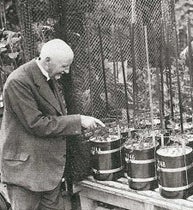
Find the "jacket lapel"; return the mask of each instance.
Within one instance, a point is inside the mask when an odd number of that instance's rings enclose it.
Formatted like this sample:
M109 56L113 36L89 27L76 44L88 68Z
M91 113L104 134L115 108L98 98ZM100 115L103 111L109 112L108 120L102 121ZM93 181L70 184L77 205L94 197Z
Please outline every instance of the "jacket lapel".
M52 106L62 115L62 111L61 110L60 105L56 98L47 81L45 77L42 73L35 61L35 60L32 61L35 62L31 65L33 65L32 69L32 73L34 80L35 85L37 86L39 90L39 94Z

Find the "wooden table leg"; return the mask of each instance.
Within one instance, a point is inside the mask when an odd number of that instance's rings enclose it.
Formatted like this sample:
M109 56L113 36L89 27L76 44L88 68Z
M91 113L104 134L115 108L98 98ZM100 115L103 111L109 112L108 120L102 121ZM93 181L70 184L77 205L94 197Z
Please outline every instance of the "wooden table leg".
M96 202L93 200L81 195L81 192L80 195L80 200L81 206L81 210L95 210L97 205L96 206Z
M148 203L144 203L145 208L143 209L146 210L154 210L154 205Z
M71 201L71 197L67 195L65 195L64 197L63 195L64 202L65 210L71 210L72 208Z

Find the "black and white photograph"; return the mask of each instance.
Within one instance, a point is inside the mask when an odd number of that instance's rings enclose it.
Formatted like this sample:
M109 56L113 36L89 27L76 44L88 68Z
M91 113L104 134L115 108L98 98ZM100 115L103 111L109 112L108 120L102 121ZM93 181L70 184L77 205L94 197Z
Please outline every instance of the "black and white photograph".
M0 210L193 210L193 0L0 0Z

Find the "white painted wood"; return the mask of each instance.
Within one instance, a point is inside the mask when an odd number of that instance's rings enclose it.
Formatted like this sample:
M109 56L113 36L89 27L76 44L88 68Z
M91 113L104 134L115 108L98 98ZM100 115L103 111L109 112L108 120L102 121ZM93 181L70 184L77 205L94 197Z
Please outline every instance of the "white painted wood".
M80 192L80 198L81 202L82 210L95 210L96 207L93 207L93 201L99 201L113 205L122 208L132 210L155 210L159 209L178 210L193 210L193 198L189 197L187 200L183 199L169 199L163 198L159 193L157 188L155 191L136 191L129 188L126 178L122 178L116 182L112 181L97 181L93 179L85 180L79 183L81 191ZM89 204L84 204L87 203Z
M81 193L80 195L81 205L81 209L84 210L96 210L97 207L94 201L94 200L82 195Z

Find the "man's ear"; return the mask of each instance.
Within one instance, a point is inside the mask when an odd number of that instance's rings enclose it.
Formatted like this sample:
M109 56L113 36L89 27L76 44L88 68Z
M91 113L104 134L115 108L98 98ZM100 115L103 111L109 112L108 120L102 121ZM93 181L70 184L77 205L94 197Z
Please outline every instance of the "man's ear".
M44 67L46 70L47 72L49 69L51 58L50 57L46 57L44 61Z
M45 60L46 62L50 62L51 58L50 57L46 57Z

